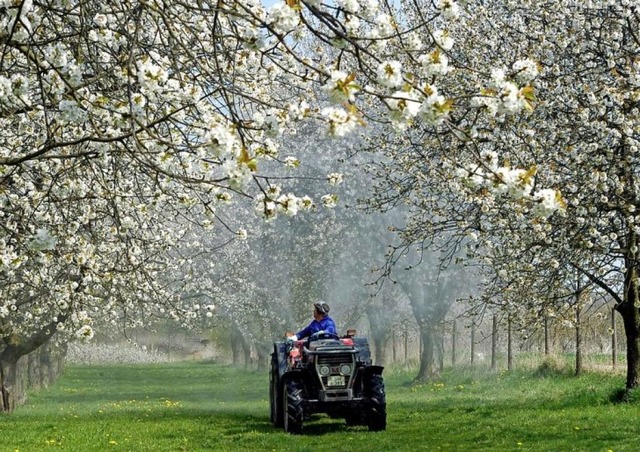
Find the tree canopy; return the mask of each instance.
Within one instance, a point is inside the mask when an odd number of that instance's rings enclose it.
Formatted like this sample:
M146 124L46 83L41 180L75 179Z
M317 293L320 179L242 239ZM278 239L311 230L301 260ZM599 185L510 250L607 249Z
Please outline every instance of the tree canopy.
M145 325L155 316L167 315L184 321L211 312L207 305L176 293L172 275L184 276L190 253L205 243L211 248L246 236L256 211L265 221L338 202L331 186L344 178L337 171L304 176L328 184L311 192L294 178L302 160L293 143L303 147L309 121L333 138L367 130L359 149L377 152L370 174L376 185L368 206L383 211L402 205L408 218L398 231L399 243L389 259L391 267L405 251L433 247L443 252L443 267L466 251L468 262L488 268L487 299L500 307L527 305L535 313L575 292L567 282L580 278L579 288L593 286L611 296L624 319L630 345L629 387L638 385L640 321L637 272L637 181L640 86L639 6L627 1L430 1L401 2L289 0L267 7L254 0L205 1L123 0L106 3L93 0L0 0L0 213L3 219L0 240L0 334L5 344L0 361L28 352L55 334L91 338L96 319Z

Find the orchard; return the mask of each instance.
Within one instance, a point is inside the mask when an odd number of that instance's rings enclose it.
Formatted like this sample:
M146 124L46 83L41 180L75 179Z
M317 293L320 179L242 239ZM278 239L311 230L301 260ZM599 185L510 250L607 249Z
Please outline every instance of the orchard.
M462 300L471 309L505 313L524 324L574 307L588 297L607 297L623 320L627 347L627 390L640 384L640 303L638 269L640 223L637 173L640 167L640 6L632 1L474 1L280 0L263 4L252 0L193 1L149 0L0 0L0 382L2 409L9 411L18 359L46 345L91 340L98 329L126 335L132 328L153 328L156 321L169 319L187 328L214 328L221 319L254 341L273 338L308 316L309 299L336 299L346 326L366 311L372 325L383 322L370 307L384 308L390 326L408 312L419 324L426 345L435 324ZM433 359L428 344L421 359L421 378L430 377Z

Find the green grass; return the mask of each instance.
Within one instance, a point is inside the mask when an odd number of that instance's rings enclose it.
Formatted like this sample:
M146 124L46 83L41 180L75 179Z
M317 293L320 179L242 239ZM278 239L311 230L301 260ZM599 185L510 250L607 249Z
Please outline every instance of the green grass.
M624 384L624 377L592 373L575 379L567 373L490 373L468 368L449 370L440 381L416 385L411 383L412 371L386 371L388 410L388 430L372 434L362 427L347 428L342 421L320 416L305 424L304 435L292 436L272 427L268 419L268 379L265 373L247 372L227 366L192 362L157 365L73 366L53 387L30 395L28 403L12 414L0 416L0 451L22 452L54 450L81 451L316 451L333 450L340 451L427 450L472 451L535 450L634 451L640 448L640 408L638 403L618 404L610 402L612 394Z

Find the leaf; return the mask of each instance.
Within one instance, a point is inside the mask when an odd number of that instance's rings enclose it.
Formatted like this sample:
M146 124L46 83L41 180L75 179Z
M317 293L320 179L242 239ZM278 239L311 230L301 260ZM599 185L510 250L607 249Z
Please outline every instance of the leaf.
M534 165L530 168L522 175L521 174L520 178L524 184L530 184L532 179L535 175L537 171L537 167L538 166Z
M238 162L247 164L251 159L247 150L246 147L243 146L240 152L240 154L238 158Z
M344 84L346 85L350 83L355 80L356 76L355 72L353 72L347 76L344 80Z
M520 89L520 94L527 100L532 102L536 100L534 90L535 89L531 86L526 86Z
M349 104L345 106L347 109L350 115L351 115L355 118L357 123L362 126L366 126L367 125L365 121L362 118L359 111L356 106L352 104Z
M257 170L257 161L254 157L253 159L250 159L246 164L249 169L253 172L256 172Z
M567 207L567 204L563 197L562 196L560 191L558 190L556 190L555 197L555 201L564 209L568 208Z

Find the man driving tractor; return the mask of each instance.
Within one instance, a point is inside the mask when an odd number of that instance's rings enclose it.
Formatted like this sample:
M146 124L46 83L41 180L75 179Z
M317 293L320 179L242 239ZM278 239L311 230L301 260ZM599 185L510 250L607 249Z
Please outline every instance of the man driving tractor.
M330 308L328 304L323 302L318 302L313 304L313 314L314 320L306 327L295 334L287 337L288 341L295 341L309 337L315 333L322 331L333 335L337 335L337 329L335 323L332 318L328 315Z

